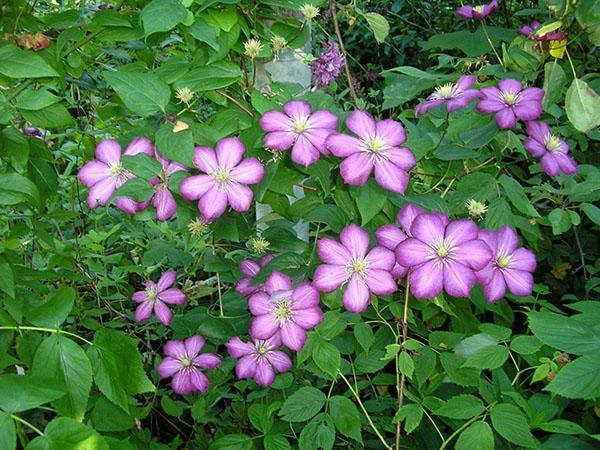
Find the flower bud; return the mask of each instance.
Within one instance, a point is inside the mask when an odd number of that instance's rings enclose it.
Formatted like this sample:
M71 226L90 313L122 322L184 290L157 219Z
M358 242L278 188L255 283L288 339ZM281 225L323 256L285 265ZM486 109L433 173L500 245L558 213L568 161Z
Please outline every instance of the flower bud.
M550 382L555 378L555 373L551 371L546 375L546 379L549 383Z
M557 360L558 364L562 366L566 364L571 361L570 357L569 355L565 353L562 353L558 356Z

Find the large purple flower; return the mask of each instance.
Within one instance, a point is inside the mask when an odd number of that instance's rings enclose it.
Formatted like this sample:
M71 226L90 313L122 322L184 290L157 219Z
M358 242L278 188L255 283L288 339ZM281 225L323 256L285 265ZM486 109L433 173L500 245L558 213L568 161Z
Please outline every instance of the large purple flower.
M363 186L374 169L376 182L386 189L403 194L408 184L408 172L416 165L416 160L412 152L407 147L400 147L406 140L405 130L400 123L389 119L376 122L366 111L356 110L346 120L346 126L358 136L356 137L340 133L334 133L327 138L326 144L328 149L336 156L345 158L340 167L340 172L345 182L351 185Z
M239 270L245 277L238 281L235 288L238 293L244 296L248 296L262 289L262 286L252 284L253 277L257 275L264 266L273 259L273 255L265 255L257 262L248 259L242 260L239 264Z
M321 154L328 154L325 144L326 139L331 133L336 131L339 119L328 110L319 110L313 113L310 105L302 101L289 101L283 105L284 113L274 110L266 112L260 119L260 125L263 130L268 132L265 137L265 147L277 150L286 150L292 147L291 157L293 161L306 167L317 161Z
M540 164L545 173L551 176L556 176L562 173L571 175L576 173L578 169L577 163L569 154L569 148L568 144L557 136L552 134L550 127L544 122L531 121L526 123L526 128L528 136L525 140L524 146L533 157L541 158Z
M331 292L348 283L342 298L344 306L350 311L358 313L363 312L370 305L370 293L381 296L391 294L396 291L397 286L391 273L395 263L394 253L385 247L377 246L368 252L370 238L368 233L357 225L351 224L342 230L340 234L340 242L330 238L323 238L319 240L317 245L319 256L325 263L316 268L313 279L313 285L319 290L325 292Z
M312 75L314 84L318 87L323 87L328 85L334 81L340 74L345 62L345 55L341 52L337 42L330 41L324 45L322 53L311 63Z
M494 0L487 4L475 6L470 5L466 5L459 8L456 12L457 15L466 20L473 19L478 20L482 20L489 15L495 12L498 8L498 4L497 0Z
M173 391L181 395L186 395L192 392L204 393L207 389L209 384L209 379L200 370L212 370L220 365L221 360L217 355L210 353L199 354L205 343L205 339L201 336L196 335L189 338L184 341L176 340L169 341L164 345L163 350L166 356L159 365L157 370L161 378L166 378L173 377L172 382Z
M481 88L482 100L478 103L477 108L480 112L487 114L496 114L495 118L499 127L505 129L515 127L517 118L526 121L533 120L539 118L542 113L542 106L541 101L544 95L544 91L540 88L532 87L523 89L522 85L519 81L512 79L504 79L499 81L498 88L491 86Z
M128 171L123 168L121 161L122 155L121 147L115 140L103 140L96 147L95 151L96 159L88 162L79 170L78 177L82 184L89 188L87 199L88 206L93 209L100 205L105 206L117 188L121 186L128 180L136 177ZM150 140L144 137L139 137L132 140L123 154L131 156L141 153L154 157L154 148ZM146 208L149 202L137 202L127 197L116 197L115 202L120 209L129 214L134 214Z
M201 218L208 223L213 221L224 213L228 204L236 211L244 212L249 210L253 199L253 191L246 185L259 183L262 179L264 174L264 167L257 158L242 159L245 152L244 146L240 139L234 137L220 140L216 146L216 151L208 147L196 147L193 159L194 163L204 174L188 177L180 183L180 191L185 200L197 200Z
M308 283L302 283L292 290L292 280L286 275L279 272L273 272L267 279L265 283L265 292L254 293L249 299L248 305L251 313L255 316L250 327L250 334L252 338L262 340L269 339L276 335L280 336L283 345L295 351L300 351L304 345L307 337L305 330L313 328L323 320L323 313L319 307L320 297L318 291Z
M424 299L434 297L440 294L443 288L449 294L456 297L468 297L476 279L474 271L482 269L491 259L492 253L488 246L482 241L478 239L478 230L476 224L469 220L458 220L446 224L441 217L431 214L423 214L416 217L411 227L412 237L401 242L396 249L396 258L401 265L410 268L409 278L411 291L416 298Z
M292 362L289 355L277 349L281 346L281 338L277 335L265 340L253 339L253 343L246 343L241 341L239 337L234 337L225 345L231 357L238 359L235 367L237 379L253 379L258 384L263 387L271 386L275 378L275 371L280 373L288 371L292 366Z
M177 206L173 195L169 189L168 184L172 175L179 171L189 172L189 168L173 161L167 160L156 150L156 158L162 166L162 170L160 175L150 181L154 188L154 194L152 199L152 203L156 210L156 215L158 220L163 221L167 220L175 214Z
M173 315L167 304L176 305L180 305L184 303L186 298L185 294L180 290L172 287L177 277L176 271L168 271L162 274L157 284L150 280L146 281L146 289L142 291L138 291L133 294L132 299L139 304L134 315L137 321L144 322L148 321L151 317L154 311L159 321L165 325L169 325L172 319Z
M417 105L414 112L418 115L426 114L429 110L440 105L445 104L447 112L451 112L462 109L469 105L474 100L480 97L479 91L475 89L471 89L472 85L476 82L477 78L471 75L465 75L460 77L456 83L448 83L437 87L432 94L428 96L426 101Z

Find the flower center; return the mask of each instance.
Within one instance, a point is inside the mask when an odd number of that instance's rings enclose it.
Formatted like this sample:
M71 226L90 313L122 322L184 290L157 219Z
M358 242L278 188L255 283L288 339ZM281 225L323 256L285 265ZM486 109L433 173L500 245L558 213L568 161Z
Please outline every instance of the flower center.
M365 142L367 146L368 150L374 153L377 153L383 150L387 149L388 146L386 140L376 135L371 137L367 140Z
M308 121L308 117L301 117L296 119L293 123L295 132L299 134L306 130L307 129Z
M109 166L110 173L112 177L117 178L119 177L124 173L121 163L116 162L118 163L110 163Z
M436 87L434 93L437 99L448 99L453 97L454 84L452 83L447 83L443 85Z
M548 141L546 146L549 151L556 151L560 145L560 141L559 137L552 135L548 140Z
M503 92L502 94L502 98L507 105L512 106L516 104L517 103L518 95L514 93L509 91L510 92Z
M484 5L480 5L473 7L473 11L478 12L476 13L482 14L484 11Z
M498 267L503 268L505 268L510 264L511 260L510 256L506 255L500 255L497 259L497 263Z
M268 351L267 347L263 346L262 346L258 348L257 351L259 355L265 355Z
M180 359L182 364L183 365L185 369L186 368L190 367L192 365L192 361L188 358L187 357L183 357Z
M451 256L450 255L450 254L453 248L452 242L448 239L440 239L438 242L434 243L433 248L436 253L440 258L444 259Z
M146 289L146 295L151 299L155 299L157 296L157 290L154 288L150 288Z
M230 171L226 169L220 168L218 168L212 175L214 179L218 182L222 184L226 184L230 179Z
M353 259L347 266L347 272L349 276L356 274L363 278L366 278L366 274L368 267L367 261L363 257L358 259Z
M279 301L271 310L271 312L275 317L281 328L286 323L292 319L293 313L292 307L292 303L291 299L286 299Z

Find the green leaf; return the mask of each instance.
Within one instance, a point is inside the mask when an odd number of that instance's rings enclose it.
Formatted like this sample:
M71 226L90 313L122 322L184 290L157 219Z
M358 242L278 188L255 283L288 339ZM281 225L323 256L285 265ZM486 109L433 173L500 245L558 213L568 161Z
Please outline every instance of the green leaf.
M515 352L524 355L532 354L538 351L541 347L542 343L539 339L534 336L529 336L522 335L514 337L510 344L510 349Z
M600 347L600 330L592 327L576 319L549 312L528 312L529 322L529 327L535 336L545 344L557 349L570 353L580 355L597 352Z
M460 356L449 352L443 352L439 356L442 366L450 379L459 386L477 386L479 383L479 378L480 371L474 368L468 367L462 367L466 359Z
M0 65L0 73L10 78L29 78L52 77L58 77L59 75L42 57L34 52L22 50L12 44L0 46L0 61L3 61Z
M415 403L403 405L401 409L397 411L394 417L392 422L395 423L399 421L404 421L404 428L406 433L410 433L416 429L420 423L422 419L423 415L423 409L420 405Z
M327 225L336 233L340 232L348 222L348 218L343 209L342 209L336 205L328 204L318 204L307 213L303 218L306 221L312 223L323 223Z
M5 374L7 375L0 375L0 409L12 413L25 411L55 400L65 395L64 386L58 382L51 378L38 376Z
M340 353L336 346L321 339L314 347L312 353L312 357L317 366L324 372L334 378L335 378L340 366L341 360Z
M300 450L315 450L319 449L328 450L332 450L335 440L335 430L333 422L329 414L321 413L313 418L302 430L298 444Z
M380 212L387 198L387 192L383 189L372 179L370 179L367 184L361 187L352 188L353 193L361 218L361 226L363 226L369 222Z
M571 228L572 224L571 216L568 211L561 209L554 209L549 213L548 218L552 226L552 230L554 235L559 235L567 231Z
M580 131L586 133L592 130L600 125L600 97L585 81L578 79L574 79L566 94L565 105L567 116L575 128Z
M538 448L538 443L531 433L526 418L519 408L511 404L502 403L494 405L490 412L491 421L494 428L500 436L512 443L529 448Z
M590 220L592 220L596 225L600 225L600 209L596 206L589 203L581 203L580 207Z
M41 207L41 202L39 192L35 184L25 177L16 173L5 173L0 175L0 205L12 206L21 203L29 203L36 207Z
M102 74L106 81L116 92L128 108L133 112L141 116L147 116L158 111L164 112L166 107L169 102L171 93L169 86L156 75L151 73L138 72L130 70L123 70L114 72L105 71Z
M362 15L367 21L374 34L376 41L380 43L383 43L388 35L390 30L390 26L388 22L385 17L377 13L369 12Z
M237 65L224 61L220 61L212 64L192 69L182 77L175 84L176 88L187 87L196 91L209 91L226 87L238 82L241 78L242 74L240 69Z
M164 123L159 129L155 135L156 145L160 150L161 154L167 159L178 162L187 166L193 167L194 143L193 133L191 129L173 132L174 123Z
M232 434L223 436L213 441L208 448L211 450L249 450L253 448L253 442L251 437L247 435L243 434Z
M527 196L524 189L516 179L507 176L504 174L500 176L499 180L513 206L522 213L530 217L540 217L539 215L532 205Z
M34 125L43 128L60 128L69 126L75 124L75 120L64 105L60 104L55 104L48 107L34 111L22 111L23 117Z
M374 340L374 335L371 326L366 323L362 322L354 325L354 335L356 339L362 348L367 352L368 352Z
M585 355L578 358L564 366L558 373L549 385L543 389L560 395L567 398L592 399L600 397L600 377L597 375L600 370L600 356L597 352L599 347L596 347L596 353L591 355Z
M361 431L361 424L360 415L356 406L351 400L345 397L337 395L330 398L329 403L329 413L334 423L337 430L343 435L362 443Z
M144 153L140 153L135 155L123 155L121 160L124 168L135 175L147 180L159 175L162 170L161 164L154 158Z
M428 50L436 48L444 50L459 49L468 56L475 57L490 53L490 47L483 29L479 27L476 32L472 33L468 31L461 31L449 33L437 34L429 38L422 46L423 50ZM495 46L499 46L502 41L509 42L513 40L516 36L515 30L503 28L488 26L488 30L492 42Z
M544 85L543 83L544 96L542 102L544 109L547 110L553 105L557 103L560 99L567 80L563 69L558 63L557 58L552 62L545 63L544 72Z
M36 326L45 327L56 328L62 324L72 310L75 298L75 290L69 287L63 287L51 293L46 301L41 305L34 308L27 312L26 316L29 321Z
M256 429L266 435L272 427L274 420L271 413L271 409L269 405L263 404L253 403L248 409L248 417L253 425Z
M280 410L279 415L283 420L290 422L300 422L308 420L317 414L325 404L326 397L324 393L313 387L302 387L292 394L285 402Z
M194 23L189 29L189 33L196 39L207 44L216 51L220 50L219 49L219 44L217 40L219 34L219 30L214 27L201 18L197 17L194 22Z
M289 443L285 436L278 434L267 434L263 439L263 443L265 450L291 450L292 448Z
M109 446L104 438L92 428L84 424L69 418L63 417L57 417L50 422L46 427L44 431L44 435L36 438L27 446L27 450L109 450Z
M588 433L579 425L573 422L567 420L561 419L557 419L545 423L539 426L540 429L551 433L555 433L573 435L581 434L582 435L587 435Z
M11 265L0 255L0 279L2 279L2 283L0 283L0 290L6 293L9 297L14 298L15 296L15 285L14 274Z
M55 334L42 341L35 354L32 369L33 375L44 375L63 382L68 394L54 401L56 407L61 414L71 417L78 421L82 421L86 411L88 398L92 383L92 370L90 362L82 348L71 340L59 334Z
M19 109L26 110L40 110L61 101L61 97L55 95L44 89L35 90L33 89L27 89L16 97L15 104Z
M451 398L440 407L434 411L434 414L447 417L454 419L469 419L480 414L485 408L480 398L465 393L464 395L458 395Z
M187 17L187 10L181 3L176 0L154 0L145 6L140 15L144 31L146 37L154 33L170 31L173 28Z
M136 423L134 417L126 413L113 403L109 401L102 396L96 402L91 414L91 420L95 429L102 432L117 432L129 430L134 427Z
M488 369L492 370L502 366L509 356L509 351L507 347L502 345L489 345L478 350L470 356L467 359L463 365L465 367L473 367L483 369Z
M114 197L127 197L132 199L138 202L142 202L148 200L152 195L154 191L153 187L148 181L141 178L131 178L115 191Z
M414 362L410 355L405 351L400 353L398 360L398 366L400 373L404 374L407 378L411 379L414 371Z
M15 426L13 420L10 415L0 411L0 448L7 450L16 450L16 433Z
M455 448L457 450L494 450L494 439L492 430L486 422L482 421L477 421L464 430L459 436Z

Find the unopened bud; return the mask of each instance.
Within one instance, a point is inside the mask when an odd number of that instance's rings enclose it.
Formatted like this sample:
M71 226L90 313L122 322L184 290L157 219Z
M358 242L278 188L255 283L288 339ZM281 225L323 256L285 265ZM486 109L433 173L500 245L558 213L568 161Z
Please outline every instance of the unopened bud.
M549 383L550 382L555 379L555 373L551 371L546 375L546 379Z
M568 354L564 353L561 353L557 359L558 364L561 365L561 366L566 364L571 361L571 360Z

